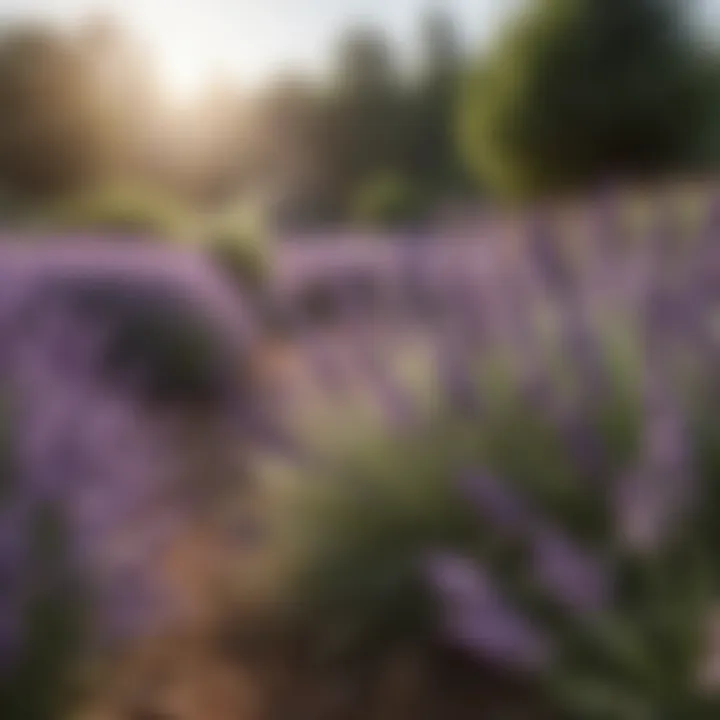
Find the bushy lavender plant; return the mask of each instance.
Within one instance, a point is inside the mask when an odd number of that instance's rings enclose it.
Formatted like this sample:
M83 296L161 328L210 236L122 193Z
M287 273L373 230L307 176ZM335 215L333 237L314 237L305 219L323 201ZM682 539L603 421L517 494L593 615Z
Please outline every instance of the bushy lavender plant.
M689 244L660 207L656 225L642 243L612 243L610 222L583 247L561 247L549 218L536 215L521 244L511 248L487 247L482 268L473 248L458 249L459 262L442 278L444 311L413 329L436 360L437 375L422 394L403 395L405 412L348 449L335 447L309 464L309 480L288 493L286 534L280 542L288 584L284 589L291 614L324 651L338 653L386 652L399 646L430 647L447 643L476 658L483 667L498 667L534 679L543 700L536 714L572 718L710 718L718 713L717 643L712 639L720 576L713 556L718 538L717 352L717 293L714 280L720 258L717 228L709 221ZM374 331L374 357L392 358L402 351L391 334ZM381 400L404 387L381 362L383 382L372 385ZM358 333L355 327L338 332L347 342ZM396 395L384 407L398 407Z
M0 466L0 716L5 720L54 720L63 716L83 676L83 661L111 646L158 633L182 615L181 599L170 594L166 575L167 557L174 543L205 523L227 489L220 476L218 453L206 453L202 469L191 463L191 453L220 427L226 450L238 439L241 446L262 418L251 379L244 374L250 340L228 315L224 319L228 358L237 357L236 373L225 374L223 402L204 418L193 439L179 434L187 419L176 405L151 404L131 360L108 375L107 357L123 340L105 307L79 307L61 293L46 295L49 277L62 277L61 287L96 288L117 289L100 268L75 266L69 278L61 263L42 274L24 256L5 277L0 313L3 342L0 353L1 379L8 411L3 417L3 442ZM184 299L201 304L217 322L225 309L209 276L196 272L197 292L188 287ZM133 274L138 283L147 282L147 266Z

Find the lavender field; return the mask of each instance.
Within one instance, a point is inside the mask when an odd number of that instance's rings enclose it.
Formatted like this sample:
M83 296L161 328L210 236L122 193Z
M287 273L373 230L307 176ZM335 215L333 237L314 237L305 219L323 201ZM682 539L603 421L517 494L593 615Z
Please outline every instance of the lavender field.
M262 288L243 287L201 251L112 242L6 243L0 250L0 357L3 417L0 498L0 716L5 720L175 720L496 718L714 718L720 713L717 622L720 574L715 551L720 535L719 339L720 218L711 196L691 224L679 204L660 197L645 227L630 224L618 198L587 203L573 221L540 211L521 224L439 237L360 238L280 241L273 268Z
M720 716L720 115L720 0L269 0L259 3L230 0L0 0L0 720L718 720Z

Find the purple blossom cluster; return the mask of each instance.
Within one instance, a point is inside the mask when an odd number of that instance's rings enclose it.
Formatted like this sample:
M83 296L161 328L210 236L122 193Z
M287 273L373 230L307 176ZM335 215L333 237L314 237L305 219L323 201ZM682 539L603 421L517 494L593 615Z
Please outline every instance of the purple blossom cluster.
M714 217L690 239L662 213L662 226L638 239L624 231L611 202L587 210L584 236L567 236L553 218L539 212L521 232L470 237L378 242L338 237L332 246L286 242L262 304L285 329L299 374L285 387L277 378L278 405L262 405L246 357L257 349L256 318L197 253L132 247L3 248L0 257L0 377L8 414L12 462L3 463L0 494L0 668L9 668L23 651L26 599L36 580L31 551L39 517L48 505L62 518L70 574L83 577L83 606L98 638L127 637L159 628L178 612L160 571L169 550L209 506L227 498L209 464L187 483L187 446L177 438L180 409L150 406L142 390L142 368L110 376L101 368L118 327L55 293L59 286L147 287L189 300L225 340L231 363L201 367L222 369L222 395L230 401L215 408L217 426L191 408L198 432L221 426L225 446L263 443L317 473L326 472L316 452L330 452L344 424L356 440L367 430L358 408L370 402L380 410L368 421L373 436L400 449L386 467L370 442L371 467L398 487L391 500L409 502L398 517L399 533L422 504L407 493L430 466L479 531L471 544L431 516L427 539L413 527L410 531L423 581L439 605L441 638L480 659L553 678L581 673L583 681L616 682L627 685L650 666L637 692L646 717L656 717L671 662L685 662L672 699L675 708L696 702L694 679L707 655L720 652L695 640L717 603L718 574L711 553L720 536L720 436L716 431L720 242ZM352 478L352 515L368 506L378 522L389 522L390 509L371 510L380 490L356 487L366 470L345 465L338 471ZM363 569L382 568L377 597L396 585L383 556L372 563L354 546L365 536L360 528L350 544ZM318 432L311 449L276 432L284 420ZM370 536L371 549L391 553L406 543L387 525L388 547ZM323 427L313 425L319 397L332 407ZM336 537L330 555L335 563L344 544ZM620 628L623 643L613 641L606 627ZM431 496L429 515L445 508ZM363 578L347 571L355 588ZM351 532L335 521L333 533Z
M473 509L490 557L478 557L476 548L435 546L418 540L417 554L431 556L426 575L443 607L441 627L446 640L474 653L481 660L538 668L551 679L585 673L581 680L601 684L636 682L625 663L630 655L647 658L647 685L634 687L642 712L663 714L667 703L689 708L684 718L712 707L696 685L703 663L720 651L698 640L717 603L717 565L712 559L718 524L720 438L715 429L719 396L717 383L720 240L713 210L700 230L689 237L667 208L658 208L658 225L640 238L622 226L619 205L606 198L586 211L583 236L565 234L555 218L540 212L515 236L356 248L289 249L277 288L293 304L300 286L335 278L336 322L319 330L307 316L300 337L309 377L329 384L336 404L352 384L377 397L386 413L385 435L397 435L400 457L387 472L422 474L409 455L424 457L432 443L447 462L447 484L457 483L457 466L466 465L457 493ZM373 276L381 312L350 297L353 273ZM409 392L404 373L422 352L430 359L424 385ZM507 573L489 550L517 549L519 566ZM669 691L662 679L674 662L683 664L683 679ZM573 717L594 717L590 710L572 707ZM381 452L371 441L367 453Z
M85 639L95 644L127 639L158 631L177 618L180 607L167 588L163 572L170 548L200 521L202 512L219 500L220 481L204 476L214 471L210 465L188 480L190 452L177 433L184 423L178 409L150 406L135 376L107 375L103 366L107 347L113 342L117 327L106 317L104 323L51 291L61 278L66 285L107 282L109 288L144 286L181 294L219 336L237 365L238 377L222 377L229 402L216 409L214 425L209 417L197 433L232 427L236 438L249 431L257 412L256 404L247 391L251 379L242 376L253 337L242 303L200 257L154 253L133 246L123 252L110 248L25 249L9 247L0 252L0 349L3 419L9 438L0 476L0 702L4 701L4 671L11 677L33 652L27 609L33 597L57 575L51 585L64 588L68 604L82 615ZM47 510L57 519L59 536L52 542L64 546L63 561L38 558L34 550ZM58 658L58 670L73 664L74 656ZM89 648L78 646L67 650L76 654ZM53 678L41 677L37 682L50 684ZM22 692L44 692L40 686Z

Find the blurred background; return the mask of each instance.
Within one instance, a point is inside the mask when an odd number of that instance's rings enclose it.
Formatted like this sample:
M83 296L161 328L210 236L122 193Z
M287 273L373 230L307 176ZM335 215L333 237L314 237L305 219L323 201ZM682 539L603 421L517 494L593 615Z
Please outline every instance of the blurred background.
M720 532L720 194L720 0L0 0L0 720L707 720L720 717Z
M211 6L98 2L29 3L17 1L2 5L2 208L6 227L92 225L92 213L129 216L96 220L151 231L175 220L189 236L207 213L231 206L250 207L284 232L315 231L372 222L392 197L416 222L454 211L468 215L495 201L573 192L614 180L636 182L657 177L697 177L712 172L717 156L717 7L711 0L578 10L533 2L357 3L216 3Z

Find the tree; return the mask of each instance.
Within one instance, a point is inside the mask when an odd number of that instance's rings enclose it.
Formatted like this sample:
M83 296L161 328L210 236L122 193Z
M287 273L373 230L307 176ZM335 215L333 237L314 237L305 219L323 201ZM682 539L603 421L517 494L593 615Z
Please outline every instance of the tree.
M279 221L298 225L323 220L330 214L338 187L335 178L335 162L328 137L329 124L328 103L319 86L302 76L293 74L280 77L251 104L244 140L246 176L251 194L258 195L272 206Z
M693 140L704 120L706 94L702 89L700 63L679 0L541 0L516 21L489 59L475 67L467 79L460 111L460 146L469 166L482 183L499 192L513 195L534 194L562 190L618 175L641 176L678 169L688 162Z
M444 10L433 10L424 16L421 25L421 72L415 96L411 122L408 129L412 131L413 141L408 161L408 170L421 178L424 184L434 191L446 191L450 187L458 184L461 175L453 135L453 122L459 84L463 63L463 49L453 18Z
M413 183L404 177L388 174L384 174L372 179L359 188L354 205L354 214L357 221L372 228L379 229L401 229L420 220L422 202Z
M40 27L23 27L10 30L0 39L0 181L5 192L23 200L57 194L93 180L104 168L113 144L108 134L107 118L95 92L94 79L80 49L67 37Z
M453 17L445 10L433 9L422 18L421 27L422 74L425 83L437 85L443 85L452 84L455 80L462 63L463 49Z
M342 209L349 212L357 189L370 179L386 169L394 170L402 164L408 135L405 91L391 43L381 31L371 26L354 28L341 39L336 62L334 80L325 116L327 149Z
M336 81L339 92L357 95L376 95L391 92L397 87L399 80L395 59L389 40L380 29L370 25L363 25L352 28L342 37L337 50L336 67Z

